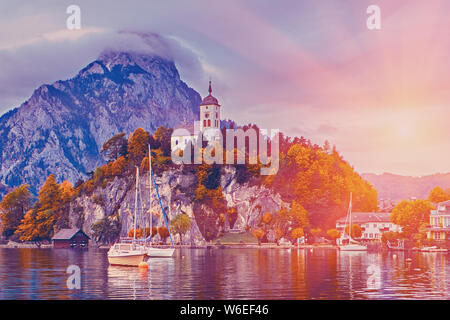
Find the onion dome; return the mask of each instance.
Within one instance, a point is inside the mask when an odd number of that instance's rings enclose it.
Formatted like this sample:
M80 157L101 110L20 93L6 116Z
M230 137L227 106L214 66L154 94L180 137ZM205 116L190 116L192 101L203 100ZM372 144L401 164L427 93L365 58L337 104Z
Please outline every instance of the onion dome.
M211 93L212 93L211 81L209 81L209 95L203 99L201 105L199 106L208 105L215 105L220 106L217 99L214 97L213 97Z

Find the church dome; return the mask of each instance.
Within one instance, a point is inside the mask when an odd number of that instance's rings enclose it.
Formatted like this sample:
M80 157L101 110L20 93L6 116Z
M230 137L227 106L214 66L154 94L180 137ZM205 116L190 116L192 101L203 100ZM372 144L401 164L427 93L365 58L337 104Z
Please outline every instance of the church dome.
M211 80L209 83L209 95L205 97L202 101L201 105L199 106L208 105L215 105L220 106L217 99L213 96L212 95Z

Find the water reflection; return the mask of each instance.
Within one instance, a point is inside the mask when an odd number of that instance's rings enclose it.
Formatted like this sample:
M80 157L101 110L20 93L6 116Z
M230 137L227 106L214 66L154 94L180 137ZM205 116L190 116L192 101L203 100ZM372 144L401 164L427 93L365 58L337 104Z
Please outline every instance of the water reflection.
M0 249L0 299L399 299L449 299L447 274L450 270L447 261L447 255L442 253L388 253L342 252L331 249L295 249L178 249L173 258L151 258L147 269L129 267L109 266L105 250L91 250L85 251L41 249ZM79 290L69 290L66 285L68 275L65 270L71 264L80 266L83 287Z

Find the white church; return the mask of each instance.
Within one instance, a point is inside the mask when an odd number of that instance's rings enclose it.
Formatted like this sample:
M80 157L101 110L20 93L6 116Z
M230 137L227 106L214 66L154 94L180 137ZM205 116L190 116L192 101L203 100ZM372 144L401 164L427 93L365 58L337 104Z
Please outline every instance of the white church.
M217 99L212 94L211 80L209 83L209 95L204 98L200 106L200 121L195 121L194 124L188 124L177 127L174 131L171 138L171 145L172 151L179 149L180 150L184 150L189 143L195 144L197 138L199 133L202 132L205 140L210 141L217 139L219 137L221 128L220 107L221 107Z

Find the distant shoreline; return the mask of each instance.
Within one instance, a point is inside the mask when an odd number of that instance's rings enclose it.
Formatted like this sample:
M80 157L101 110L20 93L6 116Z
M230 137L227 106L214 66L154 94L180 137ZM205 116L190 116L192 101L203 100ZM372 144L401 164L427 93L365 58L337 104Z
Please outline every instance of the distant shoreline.
M227 244L220 244L194 245L175 245L175 248L194 249L293 249L297 248L304 249L312 249L321 248L336 249L338 246L326 244L328 245L292 245L286 244L280 245L269 243L264 243L260 245L256 244L229 243ZM25 248L38 249L44 249L53 248L53 244L42 244L40 247L34 244L26 243L16 243L12 244L4 244L0 245L0 248L17 249ZM102 245L98 246L94 245L91 245L85 249L91 248L100 249L109 249L112 245ZM157 245L154 247L166 247L168 246Z

